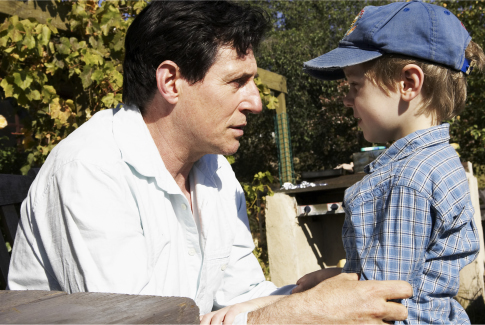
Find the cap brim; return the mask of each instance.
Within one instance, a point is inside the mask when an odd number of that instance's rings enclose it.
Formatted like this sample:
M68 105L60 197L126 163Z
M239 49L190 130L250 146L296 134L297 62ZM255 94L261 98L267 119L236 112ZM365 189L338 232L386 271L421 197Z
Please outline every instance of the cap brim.
M316 78L324 80L336 80L345 78L343 68L370 61L383 55L381 53L374 50L366 50L355 48L340 48L340 47L309 61L305 62L303 71Z

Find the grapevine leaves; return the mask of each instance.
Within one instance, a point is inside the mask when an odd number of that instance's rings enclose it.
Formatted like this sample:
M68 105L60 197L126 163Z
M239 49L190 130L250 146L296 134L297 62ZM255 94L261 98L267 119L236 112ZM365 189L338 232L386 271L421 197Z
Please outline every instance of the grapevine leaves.
M122 65L124 36L134 14L139 13L147 4L143 1L80 1L76 2L57 2L58 6L69 6L70 10L66 21L70 31L60 31L52 25L49 18L44 25L32 19L22 19L17 16L8 17L0 26L0 44L1 60L0 85L3 89L5 97L14 97L17 101L18 105L27 109L32 121L24 123L24 133L23 149L29 153L27 164L22 170L25 174L33 165L41 165L51 150L62 139L98 111L118 105L122 99Z

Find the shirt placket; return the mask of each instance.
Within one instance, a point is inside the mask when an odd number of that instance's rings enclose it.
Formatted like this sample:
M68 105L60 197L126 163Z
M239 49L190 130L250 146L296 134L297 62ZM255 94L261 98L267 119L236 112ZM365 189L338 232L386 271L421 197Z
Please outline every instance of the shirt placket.
M199 236L197 228L190 206L184 195L177 195L176 213L180 222L184 229L185 239L185 256L188 278L185 280L189 282L190 291L192 294L194 300L198 288L202 262L202 254L199 242Z

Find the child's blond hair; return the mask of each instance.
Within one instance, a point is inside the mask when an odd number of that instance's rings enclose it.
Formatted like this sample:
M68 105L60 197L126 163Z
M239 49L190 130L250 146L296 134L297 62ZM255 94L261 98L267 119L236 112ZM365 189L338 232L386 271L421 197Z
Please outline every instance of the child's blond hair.
M420 108L417 114L432 115L435 123L439 123L452 118L460 113L465 108L466 94L466 81L467 77L463 72L454 70L444 66L427 61L397 54L386 54L374 60L363 63L366 72L366 76L389 95L389 91L396 91L397 81L402 70L407 64L416 64L423 70L424 76L424 81L422 89L422 96L423 100ZM483 71L485 67L485 55L481 47L471 40L465 51L465 57L472 62L475 70Z

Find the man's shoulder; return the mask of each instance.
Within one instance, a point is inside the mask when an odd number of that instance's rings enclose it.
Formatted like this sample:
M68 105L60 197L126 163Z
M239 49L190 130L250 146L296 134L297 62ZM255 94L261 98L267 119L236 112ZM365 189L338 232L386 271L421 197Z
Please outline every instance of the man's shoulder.
M54 148L43 165L35 182L38 186L45 187L49 180L59 174L65 167L76 164L84 165L88 168L96 168L100 167L105 169L112 168L115 164L121 160L121 154L114 140L112 130L113 110L107 110L96 113L89 121L87 121L63 140Z
M57 145L51 153L46 163L50 163L58 167L72 161L78 161L96 165L107 165L113 163L121 158L120 152L114 140L112 123L113 119L113 110L109 109L95 114L92 118L77 129Z

